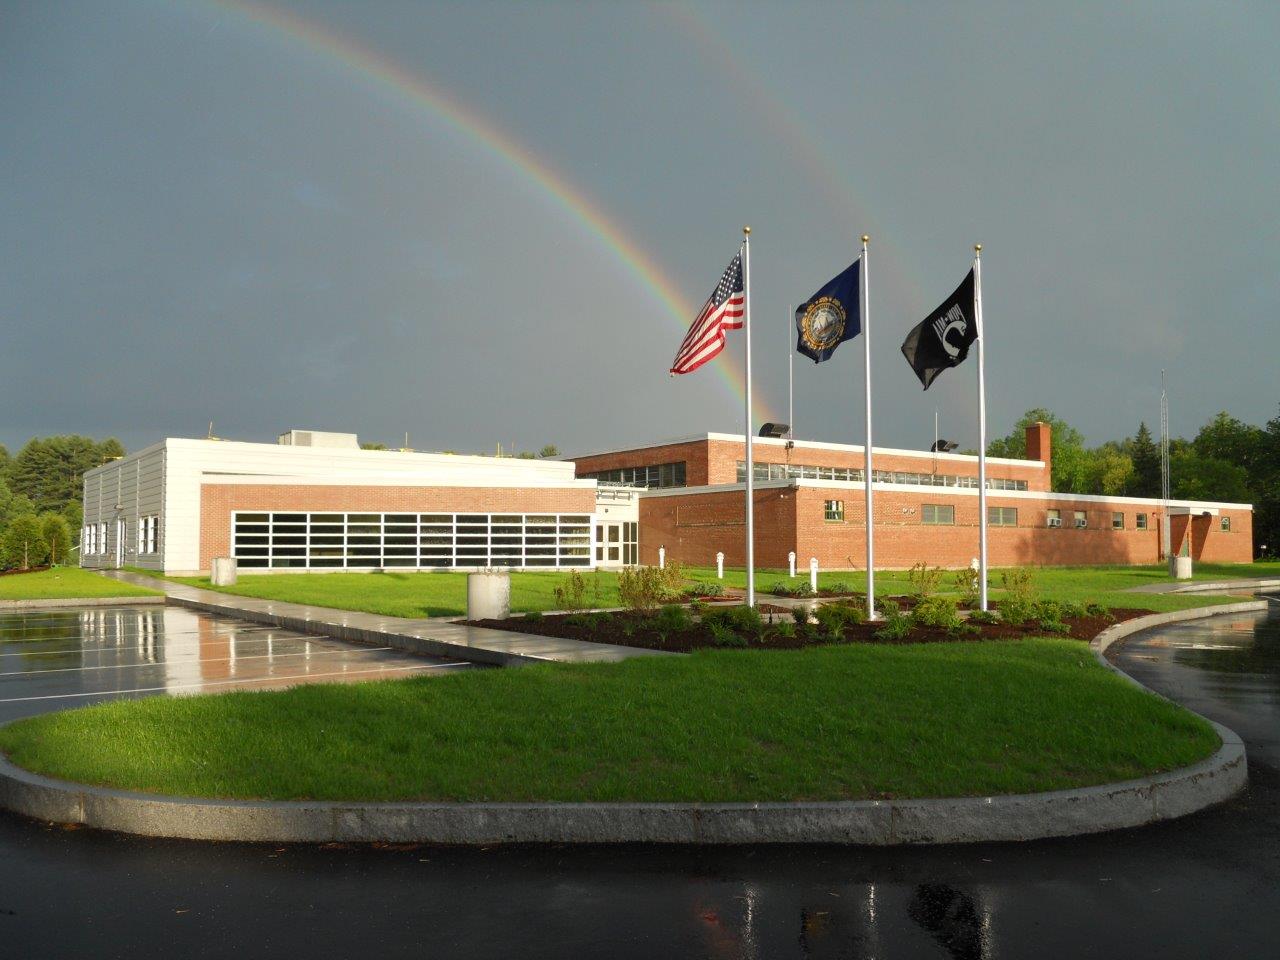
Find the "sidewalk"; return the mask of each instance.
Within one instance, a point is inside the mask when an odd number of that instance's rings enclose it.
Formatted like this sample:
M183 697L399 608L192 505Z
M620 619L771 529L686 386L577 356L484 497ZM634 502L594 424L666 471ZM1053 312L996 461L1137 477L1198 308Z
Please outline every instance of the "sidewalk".
M242 597L193 587L125 571L104 571L105 575L127 583L163 591L169 602L190 608L357 643L387 646L413 653L459 659L482 664L505 666L544 662L614 662L638 656L671 656L677 654L617 645L547 637L477 627L438 618L416 620L270 600Z

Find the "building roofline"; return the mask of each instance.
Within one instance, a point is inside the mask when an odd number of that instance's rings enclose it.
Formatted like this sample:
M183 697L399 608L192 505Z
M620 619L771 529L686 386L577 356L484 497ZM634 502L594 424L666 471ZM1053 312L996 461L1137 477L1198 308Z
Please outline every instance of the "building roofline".
M692 443L721 441L745 444L744 435L708 432L649 443L580 454L562 458L571 461L588 457L596 457L635 452ZM790 441L780 438L753 437L753 445L785 447L791 441L796 449L829 450L862 454L866 446L822 441L800 440ZM972 455L878 447L872 447L873 467L875 455L880 454L913 458L977 464L979 457ZM987 464L1015 466L1043 470L1046 464L1042 461L1036 460L987 457Z

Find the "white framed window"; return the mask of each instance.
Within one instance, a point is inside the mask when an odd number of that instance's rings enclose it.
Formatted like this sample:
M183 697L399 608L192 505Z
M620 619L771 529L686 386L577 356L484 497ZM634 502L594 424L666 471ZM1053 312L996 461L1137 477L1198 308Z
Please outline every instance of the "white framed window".
M1077 528L1085 528L1088 524L1086 511L1074 511L1074 526Z
M1121 530L1125 529L1124 512L1117 511L1112 513L1112 528L1115 530Z
M1148 529L1148 515L1145 513L1137 513L1135 516L1135 528L1139 530L1144 530Z
M994 506L988 506L988 524L994 526L1017 526L1017 508L1012 507Z
M1060 509L1054 508L1047 509L1047 527L1061 527L1061 513Z
M923 504L921 514L921 523L928 525L955 525L955 505Z
M108 525L105 521L99 524L99 534L98 551L100 555L105 555L109 553L108 544Z
M474 514L251 512L232 512L232 554L244 568L481 568L488 567L549 568L590 567L594 518L589 514Z
M140 555L146 552L146 518L139 517L137 524L137 534L136 553Z
M826 500L824 503L824 521L842 522L845 517L844 500Z
M1231 520L1230 516L1222 516L1220 519L1220 528L1222 532L1231 532Z

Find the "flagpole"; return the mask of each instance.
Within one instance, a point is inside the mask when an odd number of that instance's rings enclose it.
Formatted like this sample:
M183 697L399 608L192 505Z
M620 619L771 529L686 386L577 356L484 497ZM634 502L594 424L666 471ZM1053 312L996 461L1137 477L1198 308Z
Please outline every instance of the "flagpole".
M875 620L874 585L874 523L873 500L873 446L872 423L869 300L868 269L868 235L863 235L860 262L860 308L864 353L864 400L865 422L864 475L866 527L867 613L868 620Z
M979 243L974 245L974 313L977 336L978 388L979 451L979 521L980 533L979 544L980 610L988 611L988 569L986 455L986 419L984 345L980 264L980 254L983 246Z
M742 261L744 303L743 313L745 340L745 418L744 423L746 470L745 498L746 544L746 603L749 608L755 606L754 546L754 523L753 512L754 478L752 423L751 331L750 324L749 243L751 229L748 225L743 228Z
M794 424L794 401L793 378L793 364L795 351L792 344L792 339L794 328L794 312L791 305L788 305L788 328L787 332L788 360L788 436L793 442L795 437Z

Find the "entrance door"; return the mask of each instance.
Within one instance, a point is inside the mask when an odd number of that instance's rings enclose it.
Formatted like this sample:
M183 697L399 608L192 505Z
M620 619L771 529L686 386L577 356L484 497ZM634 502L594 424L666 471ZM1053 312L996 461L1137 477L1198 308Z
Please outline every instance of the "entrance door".
M117 569L123 568L124 564L124 554L126 530L125 525L125 519L122 517L117 519L116 528L115 561L115 565Z
M623 561L621 552L622 528L622 523L601 523L597 528L596 561L598 565L613 566L620 565Z

